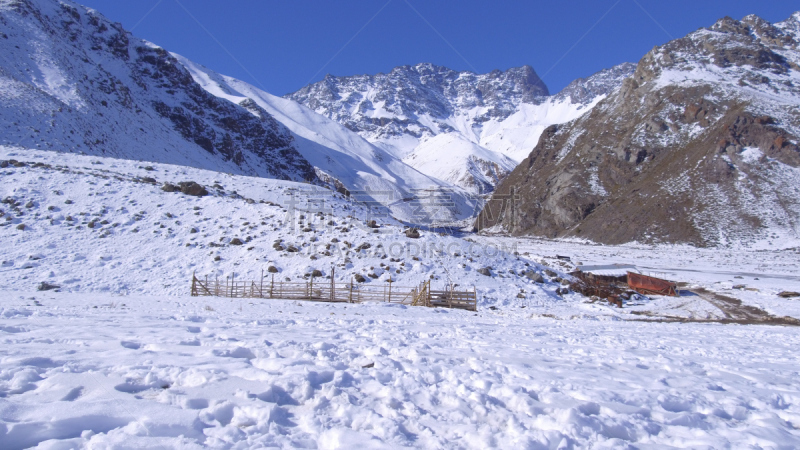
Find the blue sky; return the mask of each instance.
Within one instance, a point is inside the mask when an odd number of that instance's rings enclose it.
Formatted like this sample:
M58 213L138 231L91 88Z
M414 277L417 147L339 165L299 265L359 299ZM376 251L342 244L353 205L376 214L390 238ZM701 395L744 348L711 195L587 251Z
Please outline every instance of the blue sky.
M481 73L531 64L554 94L574 79L626 61L637 62L649 49L728 16L738 19L752 12L772 22L787 19L800 5L796 1L680 0L667 2L662 0L529 1L477 0L448 1L396 0L284 1L270 0L79 0L142 37L221 73L239 78L279 96L292 92L331 73L338 76L390 71L395 66L425 62Z

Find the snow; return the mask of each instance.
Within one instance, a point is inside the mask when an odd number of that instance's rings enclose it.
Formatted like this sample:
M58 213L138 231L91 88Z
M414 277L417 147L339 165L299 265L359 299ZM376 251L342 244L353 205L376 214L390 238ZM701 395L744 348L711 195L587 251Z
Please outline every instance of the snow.
M648 245L633 243L615 246L610 246L575 240L551 240L536 238L485 236L482 242L500 246L513 244L522 257L567 271L575 267L618 264L632 265L643 274L684 283L688 287L701 287L712 292L733 297L748 305L763 309L774 315L800 318L800 301L783 299L776 295L782 291L800 291L800 241L776 234L771 246L765 243L749 246L744 243L718 248L697 248L685 245L658 244ZM615 317L631 319L630 311L647 311L656 315L673 315L680 311L679 316L693 318L725 318L720 310L692 297L683 296L678 298L658 297L646 305L614 311ZM602 313L585 305L552 304L548 308L550 314L569 317L578 311L593 316ZM556 254L571 256L571 263L566 263L555 258Z
M743 161L749 164L752 164L757 162L764 156L762 151L756 147L746 147L741 151L739 155Z
M553 319L529 315L526 311L473 313L375 304L351 305L214 298L6 292L0 315L4 327L0 334L0 432L5 448L120 448L161 446L189 448L204 446L234 448L270 447L315 448L572 448L665 447L721 448L748 445L756 447L791 447L800 445L796 350L800 339L793 328Z
M526 158L537 144L542 133L549 125L565 123L576 119L592 109L596 105L606 96L598 96L588 105L572 103L570 100L550 99L538 105L524 103L520 105L519 110L502 121L489 121L484 125L480 141L483 146L507 156L518 162Z
M486 189L491 190L503 178L515 168L516 162L505 156L484 148L453 133L439 134L423 142L414 149L410 154L402 159L405 163L428 175L462 187L476 194L485 193Z

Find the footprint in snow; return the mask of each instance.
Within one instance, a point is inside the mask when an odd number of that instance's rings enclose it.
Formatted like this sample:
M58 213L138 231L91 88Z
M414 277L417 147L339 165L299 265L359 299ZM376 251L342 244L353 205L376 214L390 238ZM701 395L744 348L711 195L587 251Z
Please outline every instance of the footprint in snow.
M61 400L62 401L66 401L71 402L83 395L83 391L84 387L83 386L79 386L70 390Z
M226 349L218 349L211 351L215 356L235 358L252 359L256 357L254 353L249 349L244 347L238 347L232 350Z
M19 361L19 365L24 366L31 366L41 368L52 368L64 365L46 357L31 357Z
M202 398L193 398L191 399L186 399L183 404L184 408L188 409L199 410L203 409L208 408L209 404L209 400Z
M120 343L122 347L134 350L137 350L141 348L141 344L131 341L121 341Z

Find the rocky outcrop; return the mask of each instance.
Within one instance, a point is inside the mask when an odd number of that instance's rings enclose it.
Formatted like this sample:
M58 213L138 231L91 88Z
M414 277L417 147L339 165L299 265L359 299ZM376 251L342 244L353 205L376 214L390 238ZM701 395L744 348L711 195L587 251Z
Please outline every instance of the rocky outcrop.
M338 77L329 74L321 81L286 96L321 114L333 119L368 138L377 139L407 134L415 137L432 136L452 130L452 126L443 120L459 112L483 106L487 111L474 120L479 123L494 118L506 118L515 111L520 103L537 103L549 95L548 89L530 65L504 71L496 70L486 74L475 74L471 72L461 72L427 63L410 66L400 66L385 74ZM424 116L437 119L432 127L418 119Z
M728 18L650 51L638 64L634 75L624 81L621 89L599 103L589 113L569 123L548 127L529 156L502 182L476 222L475 228L551 237L579 237L613 245L630 241L688 243L705 246L755 242L800 233L800 151L797 144L800 133L800 74L798 70L798 13L787 21L774 25L752 15L740 21Z

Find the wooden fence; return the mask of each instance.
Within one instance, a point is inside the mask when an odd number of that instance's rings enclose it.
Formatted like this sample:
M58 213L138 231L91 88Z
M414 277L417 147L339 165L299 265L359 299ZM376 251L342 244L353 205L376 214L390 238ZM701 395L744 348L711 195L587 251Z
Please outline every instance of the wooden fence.
M370 301L404 304L418 306L455 308L477 311L477 294L475 288L471 291L455 291L451 285L442 290L431 290L430 281L422 283L416 287L398 287L392 282L386 282L382 285L362 284L353 282L347 283L336 283L333 279L323 280L312 278L306 282L291 282L275 281L274 274L267 279L263 275L259 281L245 280L236 280L235 275L222 280L217 278L211 279L207 277L200 279L193 274L191 288L191 296L210 296L240 298L264 298L305 300L331 302L360 303Z

